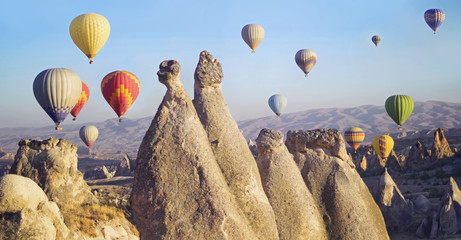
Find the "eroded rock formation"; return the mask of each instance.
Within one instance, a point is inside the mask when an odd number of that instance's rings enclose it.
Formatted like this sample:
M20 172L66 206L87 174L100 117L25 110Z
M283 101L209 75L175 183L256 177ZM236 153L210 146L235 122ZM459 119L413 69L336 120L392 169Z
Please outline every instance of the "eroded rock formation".
M312 194L327 226L327 230L330 239L389 239L384 220L379 208L375 202L367 187L363 182L354 167L346 152L344 141L340 133L334 129L320 129L309 131L288 131L286 144L289 151L293 156L300 170L305 183Z
M446 138L445 137L444 132L442 128L438 128L434 133L434 139L433 144L431 150L431 159L434 160L439 160L446 157L452 157L454 154L451 149Z
M286 240L295 239L328 239L328 235L322 218L311 193L306 186L298 168L291 155L283 142L283 134L279 131L267 129L263 129L256 140L258 149L258 163L265 191L275 212L280 239Z
M171 60L162 62L157 73L160 82L167 86L167 91L147 132L140 146L136 163L133 188L131 199L131 205L135 222L140 232L141 238L152 239L256 239L244 214L239 208L222 172L216 161L206 133L191 101L180 81L180 66L178 62Z
M72 203L77 204L89 204L99 202L91 192L90 188L84 180L82 174L77 168L78 157L76 153L78 147L64 139L57 139L51 138L43 141L35 140L21 140L19 143L19 148L15 157L15 161L11 168L10 173L19 175L30 178L35 182L43 189L50 200L55 202L59 205Z
M411 225L413 220L411 210L404 198L399 189L387 171L387 167L384 173L381 177L378 186L376 196L376 200L380 208L386 223L387 228L389 232L402 232L408 230Z
M206 132L215 157L231 191L237 200L238 206L243 212L249 223L252 229L260 239L278 239L278 234L274 214L262 186L256 162L247 144L245 139L238 128L237 124L230 114L221 88L221 84L223 80L223 74L221 65L210 53L203 51L200 55L199 62L195 71L194 98L193 102L198 115Z
M421 169L429 166L431 162L429 158L430 156L426 147L422 140L418 139L417 138L416 144L412 145L410 150L405 164L407 168L412 169Z

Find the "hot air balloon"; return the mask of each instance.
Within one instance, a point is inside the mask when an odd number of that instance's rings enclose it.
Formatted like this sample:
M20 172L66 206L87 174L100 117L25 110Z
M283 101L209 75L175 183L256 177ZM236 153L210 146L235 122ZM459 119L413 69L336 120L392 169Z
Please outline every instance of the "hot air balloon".
M373 141L373 145L374 149L381 158L387 158L392 150L394 145L394 141L393 140L390 136L386 135L381 135L376 137L375 137Z
M345 131L344 135L347 143L356 151L357 149L363 141L365 137L365 133L364 132L361 128L357 127L351 127Z
M41 106L49 116L56 124L56 130L60 130L63 128L58 125L65 119L69 112L73 109L79 98L82 90L82 84L78 75L71 70L62 68L54 68L45 70L38 74L33 83L33 91L36 99Z
M308 49L302 49L297 52L295 56L295 61L299 67L304 72L306 77L308 77L308 74L317 62L317 57L316 53L312 50Z
M80 128L79 133L80 137L84 143L89 147L87 148L91 148L91 146L95 141L98 137L99 132L97 128L93 125L87 125Z
M108 21L104 16L94 13L89 13L80 15L73 19L70 25L69 30L71 37L73 41L82 52L87 56L90 61L90 64L93 63L92 58L96 56L96 55L103 46L107 40L109 36L110 32L110 25Z
M104 97L109 104L117 114L120 122L122 121L121 116L123 116L132 104L136 99L139 93L140 89L140 83L137 77L133 74L129 72L125 71L115 71L106 75L103 79L101 83L101 89Z
M278 116L276 117L280 117L281 114L284 110L287 104L287 99L284 95L278 94L274 94L276 95L273 95L269 98L268 103L273 112Z
M372 42L375 44L376 48L381 40L381 37L379 35L374 35L372 38Z
M443 22L445 18L445 15L442 10L438 9L429 9L425 12L424 17L425 21L428 25L434 32L434 34L435 34L438 28Z
M244 26L241 32L242 38L253 51L251 52L255 54L255 50L264 38L264 31L263 27L257 24L249 24Z
M74 116L73 120L75 121L79 113L88 100L90 93L88 86L82 81L82 89L79 100L70 113L71 113L72 116Z
M388 98L385 103L385 108L389 116L398 124L399 130L403 129L401 127L411 114L413 110L414 106L414 102L413 101L409 96L405 95L393 95Z

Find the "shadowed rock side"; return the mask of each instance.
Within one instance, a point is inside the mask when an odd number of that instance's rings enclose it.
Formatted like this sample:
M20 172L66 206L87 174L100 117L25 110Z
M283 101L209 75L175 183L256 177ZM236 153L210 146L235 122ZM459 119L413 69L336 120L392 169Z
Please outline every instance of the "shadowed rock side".
M19 148L15 157L15 161L11 169L10 173L19 175L30 178L35 182L43 189L50 200L55 202L59 205L68 204L88 204L97 203L98 201L92 193L90 188L84 180L81 172L77 169L78 157L76 152L78 147L64 139L57 139L52 138L43 141L35 140L21 140L19 143Z
M141 144L136 162L133 189L131 197L131 206L134 212L133 216L142 239L257 239L249 229L248 223L237 208L237 204L229 189L222 173L215 159L204 130L191 101L179 80L180 72L180 66L178 62L172 60L162 62L158 73L159 81L167 86L167 91L161 104Z
M376 197L377 202L385 220L387 228L389 232L402 232L408 230L411 225L413 221L410 208L404 198L397 186L388 172L386 167L384 174L381 177L377 188Z
M324 223L312 195L307 188L291 154L288 151L283 142L283 134L279 131L267 129L263 129L256 140L258 149L258 164L262 179L264 189L274 210L276 218L279 235L281 240L302 239L328 239Z
M201 52L199 62L195 71L194 98L193 102L198 115L206 132L215 157L231 191L237 200L238 206L244 213L253 231L261 239L278 239L277 226L275 220L274 213L264 192L261 182L256 162L247 144L245 139L238 128L237 124L230 114L222 92L221 85L223 78L223 74L221 64L207 51Z
M355 169L353 169L353 165L346 152L344 141L340 133L335 129L318 129L310 131L288 131L286 144L289 151L293 156L300 170L306 184L313 196L326 224L329 239L389 239L384 220L379 208L365 185Z

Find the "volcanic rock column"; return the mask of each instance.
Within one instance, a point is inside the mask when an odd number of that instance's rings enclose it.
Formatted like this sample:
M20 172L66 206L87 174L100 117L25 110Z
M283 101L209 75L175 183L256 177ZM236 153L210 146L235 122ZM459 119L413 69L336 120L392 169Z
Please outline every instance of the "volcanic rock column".
M131 202L134 220L141 235L141 239L257 239L248 227L248 223L239 210L234 197L230 192L224 177L215 159L205 132L192 103L179 79L180 73L180 66L178 62L172 60L162 62L158 73L159 81L167 86L167 91L159 108L140 146L137 158Z
M201 52L199 62L195 71L194 98L193 102L198 115L207 134L215 157L226 179L228 185L237 200L238 206L244 213L252 229L259 239L278 239L277 228L273 211L262 186L256 162L247 144L245 139L239 130L237 124L230 114L221 88L221 84L223 79L223 74L221 64L207 51Z
M258 163L264 188L275 213L279 235L281 240L302 239L328 239L328 237L322 217L317 209L316 204L310 192L305 184L298 168L283 142L283 134L279 131L268 129L263 129L256 140L258 149Z
M319 129L315 130L288 131L286 144L289 151L293 156L308 188L312 194L327 227L327 231L330 239L356 240L363 239L389 239L384 220L381 212L374 200L367 187L359 176L346 152L344 140L339 132L335 129Z

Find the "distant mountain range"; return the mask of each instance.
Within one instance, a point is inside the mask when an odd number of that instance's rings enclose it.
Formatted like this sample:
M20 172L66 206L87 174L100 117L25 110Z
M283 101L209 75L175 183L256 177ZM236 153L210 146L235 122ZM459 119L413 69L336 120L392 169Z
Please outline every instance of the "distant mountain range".
M273 116L237 122L247 140L254 140L262 128L269 128L279 130L285 133L289 130L328 128L335 128L342 132L352 126L361 127L366 133L365 143L370 143L375 135L382 134L391 134L396 137L419 137L422 133L425 137L438 127L448 129L447 134L451 134L449 128L461 128L461 103L453 103L434 101L416 102L413 113L403 126L403 130L399 131L396 125L386 113L384 106L367 105L350 108L333 108L317 109L284 114L279 118ZM99 130L99 137L92 147L92 152L103 155L120 155L126 152L134 157L153 117L147 117L138 119L126 119L120 124L117 119L112 119L101 122L91 123L85 123L95 125ZM0 148L7 152L16 152L18 147L17 143L22 139L46 139L50 137L65 138L83 149L84 145L77 134L82 124L69 125L61 131L55 131L53 126L38 128L0 128ZM450 130L458 135L460 131Z

